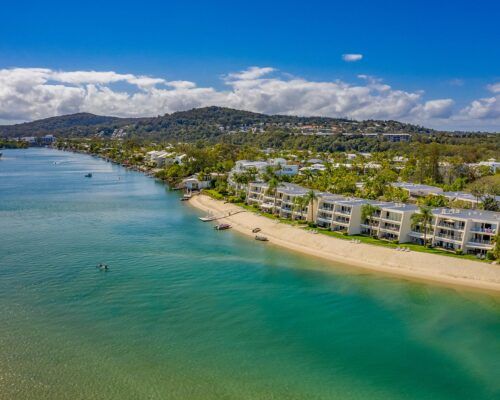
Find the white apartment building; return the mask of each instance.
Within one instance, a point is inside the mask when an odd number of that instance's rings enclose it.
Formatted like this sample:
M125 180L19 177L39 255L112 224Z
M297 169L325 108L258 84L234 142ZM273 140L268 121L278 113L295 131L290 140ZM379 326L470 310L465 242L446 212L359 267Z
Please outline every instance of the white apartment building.
M433 211L435 218L433 222L433 231L431 237L433 246L452 251L460 251L470 254L484 254L493 248L493 239L498 231L500 222L500 213L477 210L462 210L446 209L437 209Z
M396 187L403 189L407 191L410 197L416 198L420 197L424 197L428 195L443 195L443 189L436 187L427 185L410 183L404 182L394 182L391 186Z
M283 218L314 220L318 226L350 235L361 234L401 243L412 242L424 245L424 236L426 236L427 242L438 248L451 251L460 251L470 254L484 254L492 249L494 244L493 240L500 227L500 213L496 212L476 210L458 210L443 208L432 209L432 217L425 235L423 226L412 226L412 215L419 212L419 208L413 204L394 203L346 197L328 193L317 193L313 216L310 204L304 205L302 211L295 200L306 195L310 190L291 183L283 183L278 187L276 194L269 192L267 182L253 182L248 185L247 204L257 204L263 211L276 213ZM373 205L375 213L362 221L363 208L364 205Z

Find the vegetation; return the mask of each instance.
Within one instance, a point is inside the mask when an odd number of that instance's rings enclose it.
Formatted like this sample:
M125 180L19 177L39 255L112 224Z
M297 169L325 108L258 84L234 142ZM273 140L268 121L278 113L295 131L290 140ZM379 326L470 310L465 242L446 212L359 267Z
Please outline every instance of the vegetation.
M431 207L424 205L420 207L419 212L412 215L411 218L412 225L415 229L415 227L420 227L423 231L423 242L426 246L428 242L427 237L429 231L432 227L431 223L433 216Z

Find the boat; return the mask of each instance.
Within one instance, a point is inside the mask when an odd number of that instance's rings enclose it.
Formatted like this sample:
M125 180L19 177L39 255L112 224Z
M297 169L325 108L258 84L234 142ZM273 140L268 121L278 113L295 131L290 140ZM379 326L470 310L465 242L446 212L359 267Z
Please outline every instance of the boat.
M261 228L257 228L259 227L255 228L252 230L252 233L257 233L261 231Z
M269 240L266 236L260 235L256 235L255 238L255 240L262 241L269 241Z
M186 201L190 200L192 196L190 195L192 194L184 194L181 198L180 200L182 201Z
M87 178L91 178L92 177L92 173L88 173L84 176Z
M214 228L214 229L219 230L226 230L231 228L231 225L230 224L223 223L216 225Z

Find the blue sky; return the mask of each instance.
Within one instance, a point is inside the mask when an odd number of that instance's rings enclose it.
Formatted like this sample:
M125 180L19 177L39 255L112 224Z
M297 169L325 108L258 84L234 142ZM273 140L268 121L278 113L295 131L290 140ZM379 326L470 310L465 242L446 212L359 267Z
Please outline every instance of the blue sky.
M306 108L296 107L300 100L281 109L278 103L266 105L263 98L250 103L240 100L234 104L259 111L308 114L314 112L314 104L318 104L318 113L336 116L396 118L443 128L500 130L500 92L496 86L500 81L500 2L496 1L330 1L272 1L232 2L226 1L102 2L10 2L2 5L3 20L0 26L0 68L4 70L5 81L12 81L12 69L28 71L41 68L53 71L106 71L178 81L193 81L198 88L212 88L216 93L201 100L190 93L190 100L179 101L179 92L171 104L163 103L165 113L185 107L219 101L224 105L233 105L228 99L218 97L220 93L238 90L245 86L228 84L226 76L253 66L274 68L270 75L261 74L254 79L274 79L278 84L293 79L323 83L339 82L352 87L365 87L376 82L391 88L370 87L371 95L366 101L377 102L373 107L366 107L365 99L358 96L352 104L332 104L339 100L331 87L325 98L332 106L314 101ZM80 104L36 108L39 96L26 96L31 112L14 112L0 107L0 121L7 123L75 109L96 111L96 102L87 98ZM397 96L399 91L409 94L412 104L393 113L389 108L382 110L377 96ZM123 88L131 83L126 79L119 82L100 82L97 92L105 88L119 92L125 91L131 95L145 88ZM361 61L347 62L342 59L342 54L362 54ZM82 86L87 91L87 82L58 82L69 87ZM265 88L265 98L269 99L271 86ZM163 111L154 105L150 114ZM449 100L441 103L425 103L433 100ZM255 81L251 95L256 95L257 85ZM131 114L123 108L117 114ZM293 84L297 97L301 90ZM358 75L370 76L369 82ZM140 112L148 113L147 104ZM50 77L44 84L54 83ZM170 99L175 93L165 93ZM389 107L385 98L383 107Z

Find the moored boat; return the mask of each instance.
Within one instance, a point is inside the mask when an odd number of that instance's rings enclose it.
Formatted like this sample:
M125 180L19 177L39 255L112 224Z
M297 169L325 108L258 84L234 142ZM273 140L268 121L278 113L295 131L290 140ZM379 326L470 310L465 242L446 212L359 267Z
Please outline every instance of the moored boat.
M266 236L260 235L256 235L255 238L255 240L262 241L269 241L269 240Z
M214 228L214 229L219 230L226 230L231 228L231 225L230 224L223 223L216 225Z
M262 229L257 227L253 229L252 232L253 233L257 233L261 231L261 230Z

